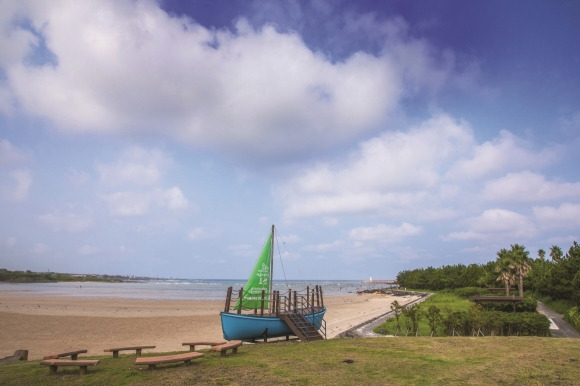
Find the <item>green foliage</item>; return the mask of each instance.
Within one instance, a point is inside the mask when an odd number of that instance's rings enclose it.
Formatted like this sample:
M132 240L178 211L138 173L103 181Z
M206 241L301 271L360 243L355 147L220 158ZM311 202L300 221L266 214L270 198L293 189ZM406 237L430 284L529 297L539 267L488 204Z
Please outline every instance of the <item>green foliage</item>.
M580 331L580 310L578 306L577 306L570 309L569 309L565 316L566 321L568 321L576 330Z
M428 307L426 316L428 321L431 332L431 336L432 335L436 334L437 328L439 327L440 323L442 320L441 310L435 306L432 305Z
M532 297L524 297L522 301L515 304L515 312L537 312L537 300ZM513 307L512 303L496 302L487 302L489 303L481 302L482 308L488 311L513 312Z
M458 288L454 290L454 293L460 297L464 298L468 298L473 296L477 296L484 295L488 293L487 289L482 288L478 287L466 287L462 288Z
M400 317L407 327L407 335L419 335L444 336L499 335L503 336L512 335L524 335L545 336L549 335L549 320L543 315L536 313L536 300L532 298L525 298L518 312L512 313L512 304L508 304L505 311L497 310L503 308L495 303L493 308L487 309L483 306L475 304L453 292L445 291L434 294L422 303L406 307ZM399 323L391 319L377 327L374 331L381 334L400 335ZM425 316L424 321L420 320Z
M523 245L513 244L510 249L501 249L498 253L497 259L482 265L472 264L468 266L462 264L445 266L438 268L431 267L402 271L397 276L397 282L404 287L433 291L456 290L460 288L469 287L458 292L462 296L468 297L484 294L485 289L489 287L507 287L510 295L509 288L512 284L518 284L520 296L524 296L524 288L533 293L536 298L543 299L548 298L552 301L543 303L560 313L566 314L567 310L574 306L580 306L580 246L575 240L565 255L558 246L552 246L549 253L550 258L546 260L546 252L542 249L538 250L538 259L530 259L529 254ZM520 311L533 311L525 302L516 308Z
M92 282L96 281L103 282L120 281L120 279L113 277L109 277L97 275L75 275L63 273L58 273L48 272L44 273L32 272L30 270L24 271L11 271L4 269L0 269L0 282L21 283L52 282Z

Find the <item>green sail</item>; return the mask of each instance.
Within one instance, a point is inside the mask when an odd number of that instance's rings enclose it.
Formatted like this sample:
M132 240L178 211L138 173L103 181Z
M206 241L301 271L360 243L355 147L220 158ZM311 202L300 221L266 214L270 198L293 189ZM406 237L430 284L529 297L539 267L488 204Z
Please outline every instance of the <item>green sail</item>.
M242 300L242 310L261 309L262 291L265 291L264 308L268 307L268 301L270 288L271 272L271 263L272 233L268 237L260 255L248 280L244 288ZM239 310L239 299L235 305L234 309Z

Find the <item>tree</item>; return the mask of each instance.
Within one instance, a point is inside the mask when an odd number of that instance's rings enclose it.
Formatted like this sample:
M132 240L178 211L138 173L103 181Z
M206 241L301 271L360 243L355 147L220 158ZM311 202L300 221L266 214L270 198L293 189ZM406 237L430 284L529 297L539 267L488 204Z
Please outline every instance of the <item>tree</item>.
M510 261L509 266L513 270L514 274L514 278L518 280L519 297L523 297L524 295L523 278L528 275L531 269L531 265L528 257L529 253L525 249L525 247L518 244L513 244L515 245L511 245L511 249L509 252L509 257Z
M561 259L563 255L561 248L555 245L553 245L550 250L550 256L554 262L558 263Z
M431 331L431 335L432 337L435 333L436 335L436 330L438 326L442 319L441 310L437 307L432 305L428 307L427 313L427 317L428 321Z
M510 287L515 281L515 275L511 266L511 262L510 253L507 249L503 248L497 253L498 257L496 261L496 272L500 274L497 280L504 282L506 292L506 296L509 296L509 291Z
M397 331L401 330L400 329L400 321L399 319L401 314L403 310L403 306L401 306L397 300L396 300L392 302L390 306L391 310L395 313L395 316L397 324Z
M538 257L540 260L544 260L545 259L545 255L546 253L543 249L539 249L538 252Z

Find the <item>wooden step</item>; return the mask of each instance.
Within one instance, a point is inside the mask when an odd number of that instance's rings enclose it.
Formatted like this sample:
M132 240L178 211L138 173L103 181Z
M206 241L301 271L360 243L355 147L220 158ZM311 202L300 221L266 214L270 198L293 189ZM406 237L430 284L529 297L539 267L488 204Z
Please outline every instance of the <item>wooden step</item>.
M303 341L308 341L323 340L324 338L304 316L300 314L296 313L288 313L280 316L282 320L286 323L298 338Z

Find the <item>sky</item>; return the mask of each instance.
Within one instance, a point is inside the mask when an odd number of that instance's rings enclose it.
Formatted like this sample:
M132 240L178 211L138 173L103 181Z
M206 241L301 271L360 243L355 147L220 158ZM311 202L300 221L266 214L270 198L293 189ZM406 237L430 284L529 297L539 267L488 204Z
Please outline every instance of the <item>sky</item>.
M565 251L580 235L580 2L562 0L466 1L226 0L116 0L52 1L0 0L0 269L211 279L242 279L248 276L273 223L277 228L275 278L325 280L394 279L401 270L459 264L482 264L495 260L497 251L516 243L524 245L532 257L556 244Z

